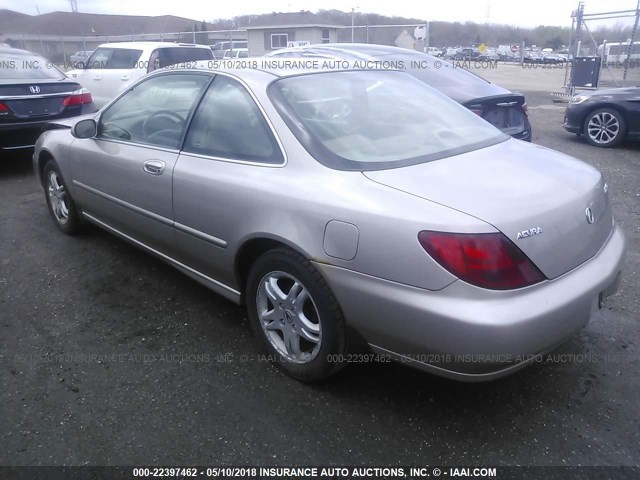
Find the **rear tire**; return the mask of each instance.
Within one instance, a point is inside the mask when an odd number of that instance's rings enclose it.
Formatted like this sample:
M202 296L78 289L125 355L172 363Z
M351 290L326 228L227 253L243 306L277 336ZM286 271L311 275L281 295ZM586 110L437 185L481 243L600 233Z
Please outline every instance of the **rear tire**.
M46 164L43 170L43 181L47 206L56 226L64 233L68 235L72 235L78 233L81 228L81 224L78 212L72 199L68 191L67 186L55 161L50 159Z
M246 302L250 323L262 347L268 354L268 359L291 377L307 382L319 381L332 375L342 368L346 351L345 325L341 309L331 290L319 273L305 257L288 249L281 248L267 252L256 261L247 277Z
M611 108L602 108L590 112L585 119L583 126L583 131L588 142L592 145L603 148L609 148L617 146L623 141L627 127L625 117L618 111Z

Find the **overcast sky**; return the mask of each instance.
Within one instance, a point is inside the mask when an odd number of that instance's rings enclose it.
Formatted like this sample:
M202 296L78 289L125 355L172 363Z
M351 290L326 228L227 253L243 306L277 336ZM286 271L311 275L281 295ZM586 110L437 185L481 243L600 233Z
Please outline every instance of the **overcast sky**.
M77 0L79 12L142 15L163 15L168 14L209 21L218 18L230 18L237 15L306 10L314 11L333 8L346 11L356 8L356 12L364 12L420 18L429 20L490 22L525 26L550 25L571 26L570 14L577 6L578 0L537 0L533 1L513 0L352 0L261 0L218 1L196 0L137 0L126 2L107 0ZM45 13L58 10L70 12L70 2L65 0L0 0L0 8L11 9L30 14ZM637 0L586 0L586 13L636 9ZM619 21L626 24L633 22L629 20L611 20L610 24Z

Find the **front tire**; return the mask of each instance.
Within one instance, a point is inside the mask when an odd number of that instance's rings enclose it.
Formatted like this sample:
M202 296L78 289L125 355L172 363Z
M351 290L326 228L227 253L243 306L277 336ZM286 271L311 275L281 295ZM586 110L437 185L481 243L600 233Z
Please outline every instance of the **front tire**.
M308 382L321 380L334 374L342 367L346 348L345 326L342 312L328 285L309 261L301 255L287 249L276 249L265 253L253 266L247 280L246 301L249 319L253 330L271 361L293 378Z
M626 130L626 122L621 113L614 109L608 108L600 108L588 114L584 122L583 130L586 138L590 144L598 147L607 148L615 147L623 141Z
M54 160L49 160L46 164L43 170L43 179L46 201L49 211L57 227L64 233L68 235L72 235L78 232L81 228L81 224L78 212L72 199L68 191L67 186L60 172L59 168Z

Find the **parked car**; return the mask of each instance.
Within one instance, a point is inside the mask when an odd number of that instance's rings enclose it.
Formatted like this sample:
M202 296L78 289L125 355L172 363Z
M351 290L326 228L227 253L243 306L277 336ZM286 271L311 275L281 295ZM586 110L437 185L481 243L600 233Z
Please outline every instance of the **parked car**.
M525 52L524 58L523 59L523 63L536 64L543 64L545 63L543 54L542 53L534 52Z
M156 42L124 42L120 43L109 43L100 45L85 63L82 69L74 70L67 72L67 76L91 90L95 104L100 108L115 97L123 90L148 73L157 69L202 60L210 60L214 58L211 50L208 46L182 43Z
M625 138L634 139L640 138L640 87L624 87L582 92L573 96L565 111L563 127L569 132L584 136L590 144L599 147L614 147L622 143Z
M521 140L531 141L532 130L528 117L525 95L519 93L515 93L496 85L461 67L420 52L401 48L370 44L322 44L302 47L283 49L267 54L266 57L274 58L299 57L310 57L343 60L362 60L385 61L402 63L404 71L436 89L465 106L507 134Z
M462 48L456 50L453 54L448 57L452 60L463 61L484 61L489 59L489 57L481 52L476 48Z
M245 305L252 326L269 359L293 377L308 381L326 378L345 364L352 334L365 340L381 360L394 359L442 375L465 380L486 380L509 374L573 335L616 287L626 241L614 219L604 179L597 170L566 155L512 139L444 95L403 72L388 70L313 70L275 69L211 70L200 68L155 71L96 114L42 134L35 149L34 166L55 225L64 233L75 233L85 219L152 253L228 299Z
M543 56L543 63L546 64L564 64L567 60L566 58L558 54L550 53L545 53Z
M425 52L426 53L435 57L442 57L444 54L442 50L436 47L426 47Z
M490 48L485 51L482 55L483 60L494 61L499 61L501 57L497 50L494 48Z
M249 57L248 50L247 48L235 48L237 49L229 50L225 50L223 58L225 59L240 58L247 58Z
M70 61L73 66L78 68L82 68L93 52L93 50L88 51L79 51L69 57Z
M247 41L222 41L216 43L210 47L212 51L215 58L220 59L224 58L225 53L227 50L244 49L248 49L248 45Z
M520 61L520 54L516 52L506 51L503 50L498 52L498 58L500 61L509 62L515 62Z
M27 51L8 47L0 47L0 152L32 149L43 127L51 120L71 117L96 111L91 94L76 82L70 80L59 70L45 58Z

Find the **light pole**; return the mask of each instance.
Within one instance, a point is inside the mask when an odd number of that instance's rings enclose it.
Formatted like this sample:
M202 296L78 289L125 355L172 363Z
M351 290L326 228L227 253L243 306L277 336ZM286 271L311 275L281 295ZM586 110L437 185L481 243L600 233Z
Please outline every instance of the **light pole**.
M355 20L355 9L360 7L352 7L351 12L351 43L354 43L354 38Z

